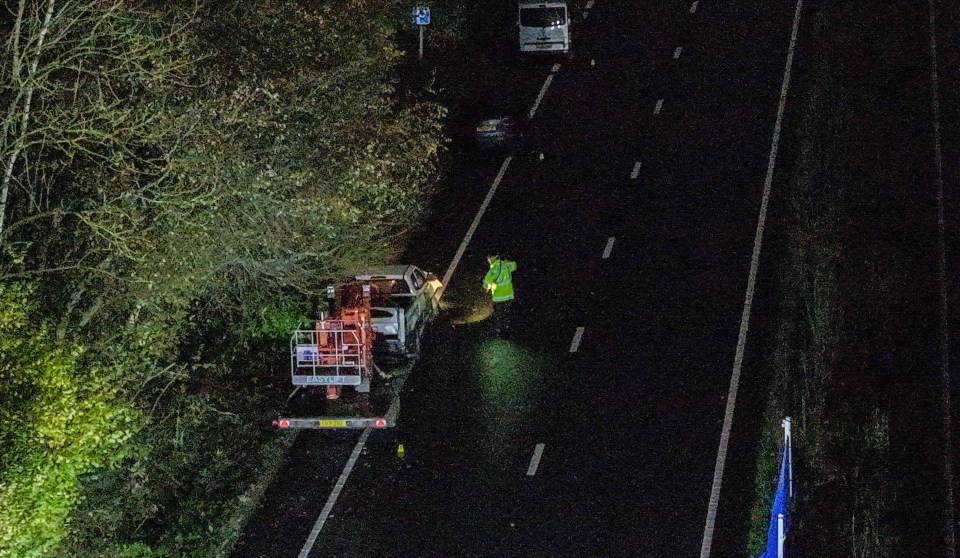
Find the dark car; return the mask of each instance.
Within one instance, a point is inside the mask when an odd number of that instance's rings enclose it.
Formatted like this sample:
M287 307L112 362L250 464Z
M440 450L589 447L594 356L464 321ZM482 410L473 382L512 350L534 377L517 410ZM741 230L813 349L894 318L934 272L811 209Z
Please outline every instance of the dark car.
M524 142L524 127L521 120L513 116L501 116L483 120L476 127L475 136L477 144L481 149L492 150L501 150L512 151L522 147Z

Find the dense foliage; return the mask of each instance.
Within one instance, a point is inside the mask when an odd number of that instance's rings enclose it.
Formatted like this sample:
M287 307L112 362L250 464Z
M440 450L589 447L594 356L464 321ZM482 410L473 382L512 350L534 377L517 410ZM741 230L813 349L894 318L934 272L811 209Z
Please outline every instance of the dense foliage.
M403 231L415 222L434 175L442 110L433 103L398 100L396 73L402 55L393 39L401 7L391 0L312 1L132 2L121 0L7 0L0 25L5 38L0 75L2 107L0 215L0 556L214 556L228 549L264 464L274 461L280 441L262 427L282 388L283 371L272 371L277 340L309 310L313 295L329 278L367 262L386 260L399 249Z

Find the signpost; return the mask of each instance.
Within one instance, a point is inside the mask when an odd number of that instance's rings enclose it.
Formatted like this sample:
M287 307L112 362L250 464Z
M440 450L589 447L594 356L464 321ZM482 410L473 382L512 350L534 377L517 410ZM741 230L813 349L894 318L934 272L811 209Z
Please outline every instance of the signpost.
M419 58L421 61L423 57L424 39L424 28L430 24L430 7L418 6L413 9L412 16L412 22L419 27Z

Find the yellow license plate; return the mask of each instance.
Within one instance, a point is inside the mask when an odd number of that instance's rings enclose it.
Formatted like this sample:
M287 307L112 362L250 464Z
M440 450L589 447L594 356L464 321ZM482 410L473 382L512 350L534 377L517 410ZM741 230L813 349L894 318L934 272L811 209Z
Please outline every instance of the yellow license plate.
M478 133L479 132L491 132L496 130L498 126L494 125L482 125L477 128Z
M342 428L347 426L347 420L319 420L319 426L322 428Z

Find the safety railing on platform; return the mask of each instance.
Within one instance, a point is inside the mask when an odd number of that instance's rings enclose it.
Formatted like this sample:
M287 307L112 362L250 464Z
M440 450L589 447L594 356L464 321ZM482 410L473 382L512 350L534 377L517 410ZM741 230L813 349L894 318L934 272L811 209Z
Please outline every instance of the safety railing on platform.
M291 339L291 370L293 384L305 386L314 385L359 385L368 372L370 340L366 338L368 333L361 322L345 322L341 320L326 320L317 322L315 329L295 331Z

